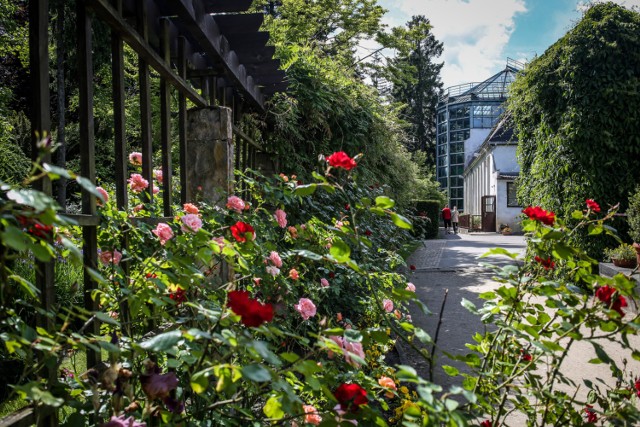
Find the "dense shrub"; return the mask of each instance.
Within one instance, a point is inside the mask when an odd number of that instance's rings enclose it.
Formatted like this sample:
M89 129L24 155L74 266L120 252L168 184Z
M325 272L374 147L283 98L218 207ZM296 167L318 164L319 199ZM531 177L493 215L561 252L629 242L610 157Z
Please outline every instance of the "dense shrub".
M415 209L418 216L425 216L428 220L425 225L425 233L424 231L425 238L430 239L437 238L439 232L440 210L441 203L436 200L419 200L415 202Z
M587 10L581 21L542 55L532 61L511 86L508 108L512 114L519 141L517 154L521 169L517 196L522 206L541 205L567 217L587 199L595 199L606 209L620 202L622 211L626 209L628 195L638 183L637 166L640 162L640 117L637 107L640 101L640 13L609 2L597 3ZM575 236L577 245L587 249L591 256L600 257L603 248L615 244L613 239L591 240L585 232L577 232ZM611 225L624 231L626 224L621 220L614 220Z
M638 186L633 193L630 194L629 199L629 205L627 211L626 211L629 228L629 235L631 239L635 242L640 244L640 186Z

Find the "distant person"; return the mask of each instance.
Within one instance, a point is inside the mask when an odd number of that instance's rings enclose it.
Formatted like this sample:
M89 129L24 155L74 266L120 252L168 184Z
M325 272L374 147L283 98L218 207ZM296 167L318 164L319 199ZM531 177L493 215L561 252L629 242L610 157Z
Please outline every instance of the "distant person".
M459 233L458 232L459 212L456 205L454 205L452 210L451 213L451 217L452 227L455 234Z
M447 204L442 210L442 216L444 223L445 233L449 235L449 227L451 227L451 211Z

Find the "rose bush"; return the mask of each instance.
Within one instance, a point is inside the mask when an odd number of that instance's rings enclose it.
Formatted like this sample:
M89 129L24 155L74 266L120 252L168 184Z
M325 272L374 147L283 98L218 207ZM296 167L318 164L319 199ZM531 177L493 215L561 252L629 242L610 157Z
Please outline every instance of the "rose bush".
M78 249L79 229L57 213L55 202L36 191L3 187L4 197L0 206L3 243L0 312L1 338L9 353L39 362L29 365L15 389L19 395L38 404L64 408L60 413L62 425L166 424L171 425L240 425L262 423L337 425L341 422L386 425L389 410L399 414L395 422L420 418L428 411L430 419L456 423L464 417L444 401L433 397L438 387L367 355L390 351L394 339L427 338L408 321L406 304L414 298L405 277L394 270L404 262L397 252L409 238L408 233L392 233L393 228L410 229L410 224L394 211L391 198L358 188L352 180L355 165L339 176L315 174L315 182L304 185L282 177L270 179L249 172L238 177L249 190L236 195L227 211L199 200L174 210L174 218L154 219L161 208L144 197L148 184L135 177L130 183L130 212L117 211L114 202L84 180L80 180L103 204L97 242L104 262L83 268L96 285L89 297L95 300L100 310L87 313L81 306L54 307L50 315L56 325L52 330L35 329L16 314L15 289L19 285L27 298L19 304L34 307L40 290L11 271L11 260L30 252L43 262L60 255L82 263L82 252ZM103 353L106 362L96 367L77 367L58 381L45 380L47 368L86 352ZM390 384L379 385L380 377L393 379L401 375L418 386L421 394L408 394L401 401L385 398ZM74 175L45 164L36 171L42 176ZM382 301L391 301L399 316L384 310ZM99 333L91 327L100 322Z

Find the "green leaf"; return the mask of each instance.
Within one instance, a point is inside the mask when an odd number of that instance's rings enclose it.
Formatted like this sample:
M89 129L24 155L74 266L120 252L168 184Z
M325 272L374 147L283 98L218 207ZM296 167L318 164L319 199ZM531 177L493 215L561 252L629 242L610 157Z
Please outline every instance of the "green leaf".
M109 324L115 325L116 326L120 326L120 323L116 320L111 317L107 314L103 312L98 311L93 313L96 317L98 319L102 322Z
M400 228L409 230L413 229L413 226L411 222L406 218L396 213L391 213L390 215L392 220L394 224Z
M354 329L347 329L344 331L344 335L349 341L354 342L362 342L363 338L363 337L362 333L358 330Z
M504 255L510 258L515 259L517 258L519 254L515 252L510 252L503 248L493 248L486 252L480 256L481 258L496 255Z
M312 195L315 191L317 187L317 184L307 184L309 185L305 185L297 186L294 191L294 195L303 197L306 196Z
M292 250L291 253L298 256L315 261L319 261L323 259L324 258L320 255L311 251L307 250Z
M588 235L597 235L603 233L604 229L602 225L589 224L588 229Z
M395 201L394 201L388 197L384 196L377 196L375 200L376 207L383 209L390 209L394 207L395 205Z
M30 296L35 298L39 294L40 290L33 284L26 279L18 275L12 275L8 276L8 280L13 280L20 284L23 288Z
M25 233L15 227L11 225L7 225L4 231L0 233L0 237L4 245L9 247L18 251L22 251L26 250L29 240Z
M414 331L415 336L424 344L428 344L432 343L432 339L428 333L422 329L416 327Z
M259 364L250 364L242 367L242 375L246 378L252 381L257 382L264 382L271 381L272 377L268 369L263 366Z
M154 337L149 340L140 343L140 347L145 350L156 352L160 352L165 351L171 348L179 342L182 338L182 333L178 330L172 331L160 334Z
M267 401L263 409L264 414L271 419L276 420L284 418L285 413L282 409L282 404L278 396L271 396Z
M452 366L447 365L443 365L442 368L448 376L455 376L459 375L459 370L456 368Z
M47 163L43 163L43 170L48 173L50 179L56 179L60 177L60 176L64 177L68 179L74 179L77 175L67 170Z
M465 298L462 298L461 303L462 306L472 313L476 313L477 315L477 309L475 305L470 301Z
M190 382L191 387L195 393L200 394L206 391L208 387L209 383L207 376L208 376L208 370L197 372L191 377Z
M572 212L572 218L578 220L583 218L583 212L579 210L576 210Z
M349 261L351 252L350 248L345 242L338 238L333 240L331 249L330 250L330 254L339 262L343 263Z
M25 399L30 400L41 403L48 406L57 407L61 406L64 403L64 399L55 397L49 392L40 388L40 384L34 381L20 386L16 386L15 389L21 397Z
M92 194L100 199L102 199L102 195L97 190L95 185L89 179L79 176L76 177L76 182L84 189L88 192Z
M55 201L40 191L29 189L21 189L19 190L12 190L7 193L7 198L16 202L17 203L32 207L38 211L43 211L50 208L56 209L58 206Z

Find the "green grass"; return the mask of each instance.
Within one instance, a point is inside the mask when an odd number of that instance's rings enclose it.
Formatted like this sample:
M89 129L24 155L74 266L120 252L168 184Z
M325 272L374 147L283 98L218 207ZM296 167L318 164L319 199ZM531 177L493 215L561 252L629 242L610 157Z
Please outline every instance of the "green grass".
M30 403L25 400L18 397L14 398L0 403L0 418L7 416L25 407Z

